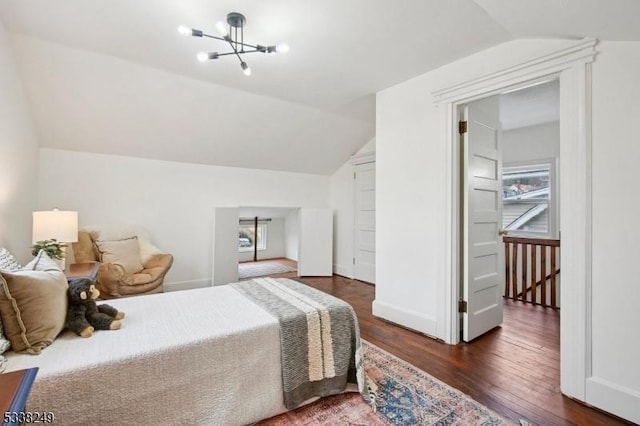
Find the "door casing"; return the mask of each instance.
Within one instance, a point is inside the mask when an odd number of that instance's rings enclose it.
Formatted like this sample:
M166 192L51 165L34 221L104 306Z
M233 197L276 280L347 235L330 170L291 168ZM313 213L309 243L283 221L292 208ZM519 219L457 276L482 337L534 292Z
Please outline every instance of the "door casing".
M591 64L595 57L596 39L582 39L563 49L479 78L443 88L432 93L436 103L442 110L443 133L447 144L445 163L447 168L445 206L447 270L445 285L439 288L438 295L441 301L437 316L438 335L444 336L447 343L456 345L459 341L459 316L457 311L460 276L460 240L461 224L459 200L460 152L458 133L459 109L460 105L514 88L522 87L533 82L553 78L560 79L560 137L561 203L563 207L560 218L563 234L563 284L560 297L564 301L561 319L561 389L564 394L585 401L587 378L591 376L590 358L591 354L590 302L591 292L591 121L590 99L591 81Z

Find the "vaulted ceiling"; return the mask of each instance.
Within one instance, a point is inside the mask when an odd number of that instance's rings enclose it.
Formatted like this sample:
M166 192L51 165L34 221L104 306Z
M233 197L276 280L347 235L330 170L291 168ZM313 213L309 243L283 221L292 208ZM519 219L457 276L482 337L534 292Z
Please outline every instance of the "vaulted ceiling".
M0 18L10 38L43 147L216 165L330 174L375 136L375 92L475 52L517 38L581 38L589 36L605 40L640 40L640 2L636 0L401 0L210 0L1 0ZM237 58L227 57L201 64L194 59L197 52L224 49L218 40L179 36L175 28L181 24L215 34L215 22L223 21L230 10L246 15L245 41L269 45L284 41L292 47L289 53L274 55L251 54L245 57L253 72L249 78L242 74Z

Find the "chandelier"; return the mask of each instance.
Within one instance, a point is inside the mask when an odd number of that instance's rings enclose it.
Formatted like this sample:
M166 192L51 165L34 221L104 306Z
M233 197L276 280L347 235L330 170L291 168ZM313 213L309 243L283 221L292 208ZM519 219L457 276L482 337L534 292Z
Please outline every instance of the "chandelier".
M223 53L215 52L198 52L197 59L201 62L217 59L222 56L234 55L239 59L241 68L246 76L251 75L251 69L243 59L243 54L259 52L271 54L288 52L290 47L286 44L273 45L267 46L258 44L254 45L244 42L244 27L246 23L246 18L241 14L236 12L232 12L227 15L227 26L222 22L218 22L215 26L221 36L207 34L200 30L194 29L184 26L178 26L178 32L186 36L205 37L219 40L227 42L231 48L231 51Z

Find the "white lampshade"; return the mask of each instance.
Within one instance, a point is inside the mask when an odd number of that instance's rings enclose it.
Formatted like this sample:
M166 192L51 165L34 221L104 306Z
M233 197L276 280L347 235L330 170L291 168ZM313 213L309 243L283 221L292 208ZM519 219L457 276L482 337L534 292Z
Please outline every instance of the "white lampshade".
M39 211L33 212L33 225L32 242L35 243L41 241L55 239L59 242L78 242L78 213L74 211L62 211L55 209L50 211Z

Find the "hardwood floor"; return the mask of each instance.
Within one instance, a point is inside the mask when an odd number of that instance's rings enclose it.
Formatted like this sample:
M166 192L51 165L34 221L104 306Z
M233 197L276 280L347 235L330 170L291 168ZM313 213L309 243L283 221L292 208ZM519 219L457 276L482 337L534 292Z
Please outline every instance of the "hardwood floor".
M620 419L584 405L562 395L559 389L559 313L553 310L505 300L505 320L502 326L471 342L452 346L372 316L371 308L375 289L372 285L337 276L327 277L300 278L299 281L340 298L351 304L357 313L363 338L421 369L463 392L502 415L514 420L525 419L540 425L621 425L630 424ZM282 277L295 278L295 273L278 275Z

